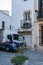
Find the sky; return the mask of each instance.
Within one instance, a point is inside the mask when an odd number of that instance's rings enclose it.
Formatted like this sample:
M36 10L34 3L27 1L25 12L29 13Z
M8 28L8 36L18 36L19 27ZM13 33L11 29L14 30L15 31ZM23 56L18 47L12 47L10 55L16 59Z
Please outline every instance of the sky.
M11 0L0 0L0 10L5 10L9 11L10 16L11 14L12 4Z

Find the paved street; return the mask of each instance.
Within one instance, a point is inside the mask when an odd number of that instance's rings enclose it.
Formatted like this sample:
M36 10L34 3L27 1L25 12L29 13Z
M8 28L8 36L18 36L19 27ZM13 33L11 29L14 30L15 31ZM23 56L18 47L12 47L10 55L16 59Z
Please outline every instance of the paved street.
M25 53L29 58L29 60L28 65L43 65L43 51L28 51Z
M34 51L28 50L27 52L26 50L25 56L26 54L29 58L28 64L26 65L43 65L43 51ZM15 53L10 52L0 51L0 65L12 65L10 61L11 58L17 54Z

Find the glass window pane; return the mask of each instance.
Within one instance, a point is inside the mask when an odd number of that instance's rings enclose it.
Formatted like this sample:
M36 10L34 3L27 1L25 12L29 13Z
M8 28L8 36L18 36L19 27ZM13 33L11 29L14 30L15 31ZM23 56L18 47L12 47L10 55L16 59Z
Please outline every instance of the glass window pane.
M12 41L12 36L11 35L7 35L7 38Z

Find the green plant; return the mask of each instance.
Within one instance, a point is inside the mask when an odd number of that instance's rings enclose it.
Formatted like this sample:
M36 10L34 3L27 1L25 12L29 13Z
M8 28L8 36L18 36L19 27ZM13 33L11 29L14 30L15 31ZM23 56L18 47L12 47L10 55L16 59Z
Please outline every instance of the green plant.
M11 64L12 63L16 65L21 65L27 60L29 59L25 56L15 56L17 57L13 57L11 60Z
M24 47L20 47L22 46L18 47L17 51L18 49L18 52L23 53L25 52L26 48Z
M24 53L26 49L26 48L22 46L19 46L17 49L18 52L16 57L14 57L11 59L11 63L12 63L16 65L22 65L25 61L29 59L29 57L28 59L25 55L24 57Z

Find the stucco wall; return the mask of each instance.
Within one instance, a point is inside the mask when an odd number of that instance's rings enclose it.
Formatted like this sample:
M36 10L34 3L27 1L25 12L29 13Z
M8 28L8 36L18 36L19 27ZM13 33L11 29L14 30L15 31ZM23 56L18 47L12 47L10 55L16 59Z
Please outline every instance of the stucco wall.
M35 0L26 0L28 1L20 0L16 1L18 0L12 0L12 19L13 23L11 24L13 24L15 28L17 28L21 27L21 22L19 22L23 19L23 15L24 11L29 10L31 10L31 16L32 28L32 48L34 48L34 43L35 45L34 41L35 43L34 38L34 25L35 27L34 21L35 23L34 19L35 7Z
M11 27L9 27L11 23L12 20L10 16L1 12L0 13L0 29L2 29L2 21L6 22L5 23L5 29L9 29Z
M35 7L35 11L37 9L38 11L38 0L34 0Z
M23 15L24 11L29 10L31 10L31 14L32 22L33 24L34 18L34 10L33 12L34 8L34 0L26 0L28 1L20 0L16 1L18 0L12 0L12 15L13 21L15 25L16 28L19 28L21 24L20 23L20 19L21 21L23 19Z
M39 32L38 31L39 28L37 22L38 22L37 19L37 14L39 13L35 12L37 10L38 12L38 1L40 0L34 0L34 22L35 22L34 26L35 24L34 29L34 44L36 45L38 41L37 38L39 36L37 36Z

